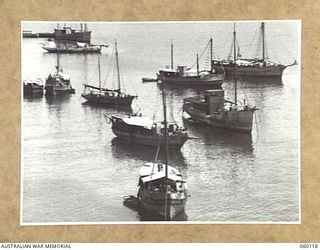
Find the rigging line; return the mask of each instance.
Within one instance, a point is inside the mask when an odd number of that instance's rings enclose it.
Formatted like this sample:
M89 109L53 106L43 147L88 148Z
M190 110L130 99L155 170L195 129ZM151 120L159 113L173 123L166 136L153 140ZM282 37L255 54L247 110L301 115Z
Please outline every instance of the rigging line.
M252 50L252 49L254 41L259 39L257 39L257 38L259 34L257 33L259 33L259 29L257 29L252 37L252 39L249 45L249 50L248 50L249 52L247 52L248 56L253 58L254 57L253 55L251 56L250 52L254 50Z
M170 108L170 115L173 122L175 122L175 120L173 110L174 107L173 102L173 94L171 91L170 98L171 96L170 100L170 104L169 102Z
M208 48L210 44L210 39L206 46L203 50L199 57L199 60ZM196 62L189 68L191 69L198 63Z
M108 70L104 80L103 85L105 88L106 82L107 80L111 71L113 59L114 57L115 48L113 48L113 50L109 59L108 66Z
M158 145L156 153L155 160L153 161L157 162L160 149L160 145Z
M154 109L153 116L153 120L154 122L158 113L158 107L162 105L159 105L161 97L161 95L159 91L157 90L159 90L157 87L156 98L156 103L155 101L154 106L153 111ZM161 84L163 84L162 82Z
M257 119L256 112L254 113L255 119L255 125L257 133L257 139L256 137L257 141L256 139L257 142L259 138L259 132Z

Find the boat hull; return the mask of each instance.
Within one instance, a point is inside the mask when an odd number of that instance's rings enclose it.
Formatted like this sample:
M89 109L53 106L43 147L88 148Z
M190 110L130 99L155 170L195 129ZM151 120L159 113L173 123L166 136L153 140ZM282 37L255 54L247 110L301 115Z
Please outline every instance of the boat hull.
M25 85L24 83L23 90L24 95L42 95L43 93L43 86L37 86Z
M286 66L281 65L277 65L278 66L253 67L255 66L238 66L237 69L237 76L244 77L260 77L281 78L284 70L285 70ZM232 65L223 65L223 67L220 65L214 65L213 67L216 71L221 73L225 72L226 76L233 76L234 74L234 66Z
M54 38L58 41L74 41L86 43L90 43L91 39L91 31L79 31L70 33L66 33L65 30L61 29L54 29Z
M82 94L82 97L88 101L89 103L93 103L102 105L111 106L131 106L132 102L135 97L135 96L126 95L122 96L111 96L96 94L92 94L88 93L90 94Z
M145 135L136 133L132 133L124 131L119 130L114 124L112 128L113 133L120 138L121 138L131 143L135 143L148 146L157 147L160 145L160 147L165 147L164 136L160 135ZM187 141L188 137L186 134L167 136L168 142L168 147L178 149L180 149L184 144Z
M240 132L251 133L252 129L253 116L255 108L250 108L246 110L233 110L221 112L217 113L213 115L207 115L196 110L184 106L183 110L187 113L194 122L200 123L208 125L219 128Z
M221 87L222 84L224 80L224 75L222 74L210 74L203 77L199 78L196 76L188 77L187 75L186 77L180 76L167 76L164 74L159 74L159 79L164 82L170 84L189 85L197 85L210 86Z
M64 48L66 49L58 48L60 49L56 48L43 47L47 52L52 53L99 53L101 52L101 48L100 47L78 48Z
M171 220L184 211L187 201L187 195L184 193L175 193L171 194L161 193L157 193L149 192L145 190L139 190L138 196L139 206L140 211L145 212L151 215L155 215L157 217L163 218L166 220Z
M56 95L67 94L71 94L75 93L75 90L70 86L45 86L45 94L48 95Z

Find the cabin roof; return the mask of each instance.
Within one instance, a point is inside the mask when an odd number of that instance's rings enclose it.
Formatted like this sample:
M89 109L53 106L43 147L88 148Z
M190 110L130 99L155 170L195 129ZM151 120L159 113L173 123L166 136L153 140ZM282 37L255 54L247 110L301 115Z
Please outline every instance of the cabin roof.
M165 177L165 164L163 163L156 163L150 162L152 163L146 163L139 171L142 182L145 183L161 179ZM181 173L176 169L168 165L168 174L167 178L174 181L183 181L182 178Z
M122 118L123 122L124 122L129 125L139 126L149 128L151 128L154 122L152 120L145 116L129 116L131 117Z
M162 72L173 73L175 73L178 72L174 69L167 68L169 69L166 68L158 70Z

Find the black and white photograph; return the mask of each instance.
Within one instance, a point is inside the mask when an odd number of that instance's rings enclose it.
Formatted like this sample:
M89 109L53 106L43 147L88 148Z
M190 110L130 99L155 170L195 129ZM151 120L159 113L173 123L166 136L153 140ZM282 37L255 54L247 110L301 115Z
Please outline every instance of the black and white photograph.
M301 224L300 156L301 60L301 20L231 20L227 21L149 22L115 22L21 21L21 168L20 225L143 224L156 223L189 224Z

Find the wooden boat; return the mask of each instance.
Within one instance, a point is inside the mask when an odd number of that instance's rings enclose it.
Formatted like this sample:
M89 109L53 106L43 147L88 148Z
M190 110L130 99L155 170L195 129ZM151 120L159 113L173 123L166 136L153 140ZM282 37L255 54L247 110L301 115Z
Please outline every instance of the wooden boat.
M23 82L23 91L24 95L42 95L43 93L43 89L44 87L41 79L37 78L38 79L28 79Z
M78 43L80 42L72 43L58 43L53 41L49 41L51 42L44 43L42 47L45 50L49 53L100 53L103 46L107 47L107 45L90 45L86 43Z
M25 38L38 38L39 36L39 34L38 33L34 33L30 30L23 30L23 35L22 33L24 39Z
M176 70L173 67L173 44L171 44L171 68L168 67L164 69L159 70L158 79L164 82L169 84L186 85L207 85L217 87L221 87L224 79L224 74L222 73L218 74L213 68L213 64L211 63L211 67L210 70L202 70L200 74L196 74L196 73L191 71L187 66L183 65L178 65ZM213 44L212 39L210 39L209 43L206 48L210 45L210 49L211 61L212 62Z
M116 89L112 89L102 88L101 85L101 78L100 61L100 57L98 57L99 80L99 87L93 86L94 85L84 84L85 88L83 94L82 92L82 97L88 101L90 103L103 104L107 106L131 106L133 99L137 97L136 96L130 95L125 93L121 91L121 84L120 75L119 62L118 55L117 44L115 41L115 54L117 70L118 88Z
M256 108L250 106L244 101L243 105L238 105L237 94L237 66L235 63L234 68L234 75L235 93L234 102L228 101L224 99L224 90L206 90L204 96L198 96L186 98L183 101L183 112L188 115L187 119L192 119L193 121L210 125L216 127L232 130L244 132L251 133L253 120L253 115ZM236 35L235 26L234 29L234 45L235 43ZM234 50L234 59L236 62L236 50ZM226 107L227 104L230 107Z
M165 151L165 163L159 163L155 162L151 163L147 163L142 166L139 172L139 188L137 196L139 203L140 211L159 216L165 220L171 220L180 213L184 211L187 201L188 195L186 182L184 181L180 172L175 168L168 165L168 143L169 133L164 133ZM166 115L166 108L165 93L163 92L164 131L168 130Z
M145 116L132 116L122 117L118 115L111 115L105 114L108 123L112 123L111 127L114 134L119 137L131 143L135 143L155 147L161 146L160 147L164 148L165 144L165 135L168 134L167 139L168 147L178 149L180 149L187 140L188 136L185 128L179 126L175 123L168 124L168 128L167 133L163 132L165 131L163 122L155 122Z
M158 163L150 162L152 163L147 163L139 170L139 182L138 199L140 211L148 213L157 217L161 217L165 220L171 220L179 214L184 211L187 201L188 195L186 182L184 181L180 172L166 163Z
M142 80L142 82L156 82L159 80L156 78L149 78L143 77Z
M260 30L261 30L262 49L262 53L261 58L248 59L244 59L230 60L231 59L225 60L213 60L212 63L213 67L217 72L224 73L228 76L232 76L234 72L234 66L236 61L237 68L237 72L238 76L247 77L266 77L281 78L284 70L290 66L296 65L298 63L295 61L289 65L284 65L270 61L266 53L265 25L262 21Z
M57 56L57 62L56 71L48 76L46 79L45 88L45 94L48 95L72 94L76 93L74 88L73 90L70 80L70 76L68 74L64 73L62 68L60 67L59 58L59 53Z

